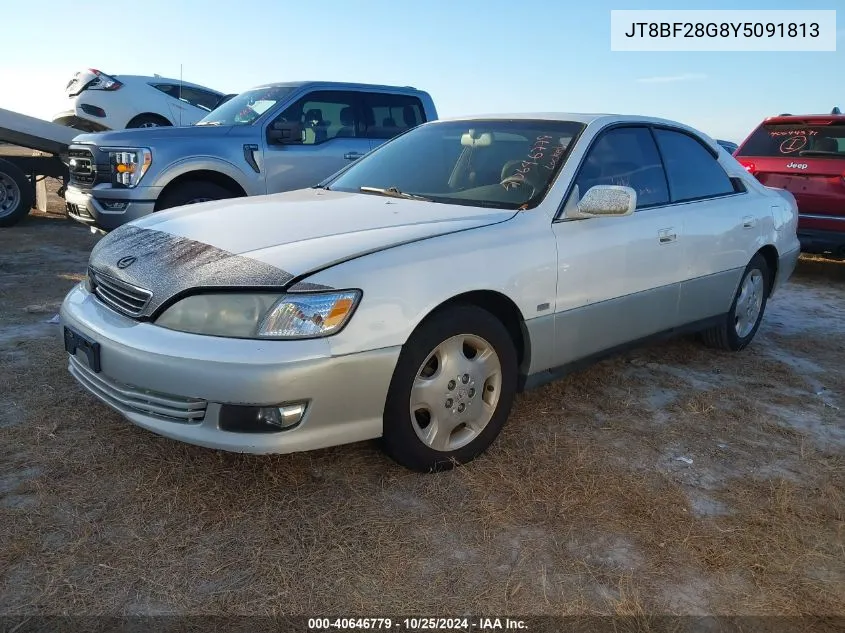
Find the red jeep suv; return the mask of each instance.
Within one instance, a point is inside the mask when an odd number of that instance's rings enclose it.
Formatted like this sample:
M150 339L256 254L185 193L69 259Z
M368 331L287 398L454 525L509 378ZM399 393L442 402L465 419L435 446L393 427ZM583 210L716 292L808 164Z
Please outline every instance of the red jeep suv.
M736 159L763 184L769 187L785 189L794 195L799 209L798 235L803 252L845 257L845 115L841 115L834 109L835 115L784 115L766 118L740 145L734 154Z

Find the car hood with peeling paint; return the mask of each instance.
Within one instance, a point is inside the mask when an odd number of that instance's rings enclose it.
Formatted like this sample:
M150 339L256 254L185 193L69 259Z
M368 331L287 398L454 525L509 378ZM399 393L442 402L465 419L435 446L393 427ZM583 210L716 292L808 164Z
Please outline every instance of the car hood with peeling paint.
M321 189L308 189L280 194L225 200L192 205L160 212L120 227L102 238L92 252L89 265L92 270L120 282L151 291L154 296L145 309L145 317L154 314L163 304L193 288L271 287L281 289L311 273L354 258L411 242L498 223L513 218L516 212L436 203L366 194L334 192Z

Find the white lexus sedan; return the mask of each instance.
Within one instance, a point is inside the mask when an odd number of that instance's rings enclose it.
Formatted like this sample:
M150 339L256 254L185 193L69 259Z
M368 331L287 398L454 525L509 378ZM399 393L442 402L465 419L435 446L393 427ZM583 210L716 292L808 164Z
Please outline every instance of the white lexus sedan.
M215 449L253 453L288 453L377 438L391 458L414 471L436 471L474 459L494 441L508 418L516 391L546 382L591 361L658 336L698 331L703 344L737 352L753 341L769 298L793 272L799 252L796 203L790 194L764 187L709 137L686 126L663 119L612 115L539 114L489 116L431 122L395 138L313 189L175 208L128 224L103 237L91 254L87 278L68 294L60 311L70 371L83 387L137 425L164 436Z

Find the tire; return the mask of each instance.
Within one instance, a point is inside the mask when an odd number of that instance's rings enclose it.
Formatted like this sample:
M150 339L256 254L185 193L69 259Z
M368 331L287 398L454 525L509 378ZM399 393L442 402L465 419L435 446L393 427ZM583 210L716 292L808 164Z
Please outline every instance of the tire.
M209 181L188 181L177 185L162 196L156 210L162 210L174 207L209 201L226 199L236 197L233 191Z
M749 345L753 339L763 318L771 286L770 274L772 274L764 257L758 253L752 259L745 270L728 314L722 323L702 332L701 336L705 345L712 348L730 351L740 351ZM752 303L745 303L746 295Z
M510 413L517 386L517 353L512 339L504 325L488 311L469 305L459 305L437 312L419 326L402 349L390 385L384 411L384 429L380 443L385 453L402 466L417 472L433 472L449 470L456 464L467 463L485 451L499 434ZM430 393L413 389L417 379L420 385L429 385ZM473 364L481 361L477 350L483 350L487 365ZM476 355L470 360L465 352L475 349ZM440 420L431 413L442 414Z
M32 185L24 173L15 165L9 161L0 159L0 227L9 227L15 225L28 215L34 204Z
M126 129L142 128L149 127L171 127L172 125L167 119L161 116L153 114L142 114L136 116L127 123Z

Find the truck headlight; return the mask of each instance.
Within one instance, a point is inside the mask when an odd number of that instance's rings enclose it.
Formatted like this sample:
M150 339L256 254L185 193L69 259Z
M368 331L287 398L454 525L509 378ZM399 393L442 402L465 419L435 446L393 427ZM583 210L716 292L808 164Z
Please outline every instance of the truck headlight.
M131 149L113 148L104 148L103 151L108 151L110 167L112 186L131 188L137 185L150 166L152 159L151 151L146 148Z
M234 338L267 339L301 339L325 337L338 332L350 319L360 300L361 290L345 290L331 292L279 294L248 294L242 293L200 294L186 297L167 309L155 322L159 326L189 333Z

